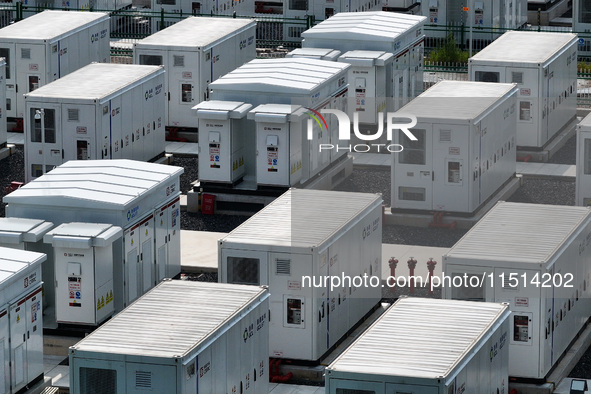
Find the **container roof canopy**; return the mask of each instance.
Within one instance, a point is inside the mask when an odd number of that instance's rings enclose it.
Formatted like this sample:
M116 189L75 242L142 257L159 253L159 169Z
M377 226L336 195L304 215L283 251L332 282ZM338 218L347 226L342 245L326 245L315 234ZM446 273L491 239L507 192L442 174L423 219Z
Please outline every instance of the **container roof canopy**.
M392 12L378 11L370 11L368 12L352 12L338 13L328 19L305 31L301 35L304 39L313 38L331 39L361 41L369 40L376 41L393 41L399 38L405 33L423 23L427 18L423 16L413 15Z
M238 320L240 312L265 295L266 291L262 287L216 283L166 280L72 347L77 351L169 358L184 356L207 340L234 316Z
M430 379L446 378L461 361L470 356L476 344L487 334L489 330L504 314L509 315L508 306L503 304L419 298L401 298L389 309L339 357L329 366L328 370L365 374L408 377Z
M513 91L516 91L516 85L512 84L463 81L440 81L400 109L398 113L403 114L414 115L418 118L443 119L474 120L494 104Z
M344 72L350 65L331 61L302 58L285 58L283 59L256 59L249 62L218 79L209 85L214 92L218 89L226 91L242 91L276 93L309 93L330 79L335 77Z
M447 256L466 259L534 263L538 264L549 261L557 250L565 241L591 214L591 209L584 207L560 206L537 204L501 202L492 209L461 239L452 247Z
M3 198L3 202L16 204L87 208L92 207L98 209L121 209L154 188L173 177L180 176L184 170L179 167L150 163L128 160L89 160L87 161L69 161L18 189Z
M102 19L108 19L108 14L100 12L66 11L59 11L48 10L35 14L20 21L0 29L0 39L10 38L13 39L30 39L51 40L92 22Z
M360 213L382 202L381 196L376 194L298 189L291 189L256 214L223 238L220 242L227 242L254 245L266 245L296 247L315 247L320 245L336 233Z
M214 43L237 31L241 30L250 25L255 26L255 22L251 19L235 18L189 17L141 40L137 44L137 46L178 47L205 47Z
M164 73L163 67L159 66L134 65L102 63L92 63L73 72L59 79L41 87L25 95L28 100L33 100L38 101L47 98L80 99L102 100L108 96L131 85L158 73Z
M537 32L521 32L514 31L507 32L473 56L470 60L479 61L488 61L500 64L504 62L519 63L544 63L551 58L567 44L577 38L577 34L565 33Z

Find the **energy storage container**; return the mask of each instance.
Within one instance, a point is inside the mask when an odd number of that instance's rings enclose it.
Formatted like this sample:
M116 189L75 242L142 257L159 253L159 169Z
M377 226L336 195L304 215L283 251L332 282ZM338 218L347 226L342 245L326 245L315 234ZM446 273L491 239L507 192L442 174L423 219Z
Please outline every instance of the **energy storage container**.
M45 283L53 283L54 279L53 248L43 243L43 236L54 227L53 223L35 219L12 218L0 218L0 247L10 248L24 250L46 254L46 259L43 264L42 271L42 281ZM53 287L45 286L43 294L43 306L47 313L48 308L54 309L54 300L55 296ZM44 324L51 322L51 318L45 318Z
M393 134L394 143L402 145L403 151L393 153L392 186L392 208L408 210L432 210L471 214L485 203L506 183L513 177L516 171L516 86L512 84L497 84L455 81L441 81L402 108L398 113L416 116L418 123L411 131L418 141L411 141L401 129Z
M268 393L268 377L269 291L264 287L170 280L167 279L91 334L70 348L70 388L72 393L103 392L108 388L114 392L205 393Z
M500 202L443 256L443 271L451 282L443 285L443 298L509 303L512 314L509 332L509 376L525 378L543 379L557 362L588 319L591 311L590 288L591 272L588 249L591 238L591 210L586 207L558 206L534 204Z
M70 160L127 159L147 161L163 156L165 143L164 122L164 67L93 63L25 95L25 104L28 120L25 124L25 178L27 182L42 175L56 166Z
M216 182L232 184L239 183L244 177L247 172L247 166L253 166L253 162L249 164L245 157L256 143L255 134L250 123L245 119L252 105L241 102L210 100L202 102L194 107L193 110L198 119L200 145L198 158L199 178L201 182ZM254 174L254 169L249 172Z
M348 97L348 115L358 116L359 123L372 124L384 123L384 120L378 123L378 113L388 111L386 91L387 89L386 76L393 60L393 55L389 53L377 51L349 51L340 56L338 60L340 62L351 64L348 73L348 77L350 85Z
M424 28L426 17L422 16L380 11L375 12L342 12L301 33L303 40L301 45L305 48L332 48L344 52L357 50L372 51L382 51L394 55L392 66L385 75L385 80L380 83L386 87L386 97L393 98L393 109L397 109L421 92L423 79Z
M420 298L401 298L393 305L335 360L325 369L326 394L337 394L347 392L357 392L367 394L403 393L416 394L481 393L508 393L508 378L507 365L509 356L508 343L510 311L506 303L475 303L471 302Z
M317 151L316 135L310 141L306 140L303 127L309 116L305 116L309 113L304 107L284 104L264 104L258 106L249 112L248 118L255 121L256 125L257 156L256 163L256 178L258 186L282 186L287 187L298 184L302 177L303 172L308 173L317 166L314 160L318 158ZM306 154L302 151L306 147ZM307 160L303 161L304 155Z
M198 17L189 17L150 36L134 43L134 63L145 65L164 65L166 70L165 85L166 126L194 128L195 123L190 109L196 104L208 99L209 84L213 81L256 57L255 39L256 21L248 19Z
M6 147L8 138L7 131L7 123L6 100L6 81L5 77L6 73L6 59L0 57L0 150Z
M44 242L52 245L54 249L55 260L56 312L56 319L58 323L64 323L97 325L112 315L114 311L113 280L113 242L122 237L122 228L108 224L84 223L67 223L59 226L44 236Z
M577 149L576 156L576 200L575 204L581 206L591 206L591 115L587 115L577 126L577 140L576 145Z
M12 118L23 118L25 109L23 95L40 87L92 62L108 62L110 58L109 17L107 13L93 12L59 11L47 10L0 29L0 57L6 58L6 77L7 117Z
M239 284L268 285L270 293L270 357L317 361L381 300L381 273L382 197L376 194L296 189L290 189L219 241L219 281ZM330 283L329 276L343 279L338 283ZM365 276L366 284L360 284L359 280Z
M180 234L179 177L184 169L178 167L127 160L94 160L90 161L70 161L4 197L3 202L8 203L5 216L41 219L51 221L57 225L73 222L100 223L118 226L123 229L123 238L113 243L114 258L113 263L114 304L116 313L148 290L165 277L173 277L180 273ZM54 286L53 282L45 285Z
M577 50L578 40L576 34L564 33L529 32L507 32L469 59L469 76L471 81L517 83L519 88L518 97L517 146L541 149L576 117Z
M43 379L43 327L41 265L46 258L44 254L15 249L0 247L0 393L15 393L20 391L30 384Z
M288 58L296 57L299 58L309 58L313 59L333 61L337 61L342 52L333 49L319 48L297 48L287 53L285 57Z
M216 100L245 102L257 106L263 104L276 104L299 105L317 112L316 117L324 109L337 109L346 112L347 82L347 72L350 67L349 64L330 61L302 58L289 58L287 59L267 59L253 60L220 78L211 84L211 97ZM320 150L320 144L337 145L339 124L336 117L325 114L324 121L310 121L304 126L311 130L305 134L306 141L301 141L318 153L317 166L302 174L302 183L345 156L347 151L331 149ZM246 151L244 162L249 163L256 163L256 152L252 147ZM255 167L247 164L245 176L255 179ZM317 139L318 143L314 147L307 134Z
M591 4L583 1L575 1L572 6L573 13L572 22L572 27L574 32L589 33L591 30ZM578 48L580 56L589 56L591 49L591 40L586 33L579 38L579 44Z

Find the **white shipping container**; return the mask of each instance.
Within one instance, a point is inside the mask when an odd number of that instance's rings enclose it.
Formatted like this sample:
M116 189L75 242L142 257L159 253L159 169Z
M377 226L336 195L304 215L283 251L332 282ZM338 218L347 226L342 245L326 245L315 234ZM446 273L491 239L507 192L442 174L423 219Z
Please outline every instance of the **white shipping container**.
M303 173L308 174L318 166L313 160L318 158L317 151L317 136L313 136L313 140L307 141L304 129L305 120L309 119L309 112L303 107L284 104L264 104L258 106L249 112L248 118L256 122L256 148L257 152L256 165L256 181L259 186L283 186L287 187L298 184L302 178ZM307 153L302 152L305 146Z
M166 108L165 126L195 128L195 123L190 109L196 104L208 99L209 84L215 80L256 57L255 39L256 22L250 19L198 17L189 17L134 44L134 63L146 65L164 65L166 70L164 103Z
M113 280L113 250L112 243L122 237L122 231L121 227L106 224L84 223L67 223L59 226L48 233L44 237L44 242L53 245L55 258L54 265L55 269L56 303L56 319L58 323L98 325L112 315L114 311Z
M382 216L381 196L374 194L337 192L302 189L291 189L285 193L219 241L219 282L242 284L268 285L270 293L270 357L317 361L328 351L381 300L381 286L356 286L345 280L331 288L330 280L322 282L326 276L353 277L366 275L380 278L381 269ZM315 281L305 280L304 275Z
M508 346L509 318L511 313L507 304L470 302L420 298L401 298L392 306L334 361L325 369L326 394L354 393L373 394L399 393L418 394L479 393L508 393L507 365L509 356Z
M42 175L56 166L70 160L127 159L146 161L154 160L164 154L165 143L164 120L164 67L116 64L93 63L25 95L27 119L25 124L25 178L27 182Z
M386 87L386 97L394 98L393 109L397 109L421 92L423 79L424 27L427 17L391 12L380 11L376 12L342 12L301 33L303 40L301 45L305 48L332 48L343 52L359 50L368 51L382 51L393 55L392 67L388 69L383 83Z
M43 243L43 236L54 227L53 223L35 219L29 219L10 217L12 218L0 218L0 247L10 248L24 250L46 254L47 257L43 264L42 271L42 282L51 284L54 280L54 262L53 249L49 246ZM53 286L45 286L43 294L43 307L48 314L50 309L55 309L54 301L55 295ZM52 318L45 318L44 323L48 328L47 324L51 322Z
M23 95L40 87L92 62L108 62L110 58L109 14L97 12L55 11L47 10L0 29L0 57L6 58L6 78L7 116L11 118L23 118L25 109Z
M0 247L0 393L15 393L23 390L26 386L43 378L43 327L41 265L46 259L45 254L14 249Z
M245 286L199 282L166 280L88 336L70 348L70 389L73 394L106 391L129 393L135 392L176 393L245 393L259 394L268 392L268 374L269 292L265 287Z
M576 155L576 200L575 204L581 206L591 206L591 115L587 115L577 126Z
M463 277L470 283L481 279L481 286L443 286L443 298L509 303L512 314L509 331L509 376L524 378L544 379L563 354L586 322L591 312L590 288L591 272L590 256L587 250L591 236L591 212L590 208L519 203L500 202L481 219L443 258L443 272L459 284L458 277Z
M252 129L252 125L245 119L252 105L241 102L210 100L201 102L193 108L194 113L198 119L199 137L200 142L198 160L199 176L200 182L218 182L232 184L240 183L248 172L246 167L254 165L244 158L256 143L255 134Z
M517 146L541 149L576 117L577 64L577 51L578 39L576 34L536 32L514 32L506 33L469 59L469 77L471 81L517 83L519 88L518 97Z
M103 223L121 227L124 231L123 238L114 243L113 275L115 312L119 311L166 277L174 277L180 273L180 194L179 177L184 169L178 167L126 160L94 160L90 161L70 161L4 197L3 202L7 203L6 216L48 220L58 225L72 222ZM52 281L45 286L55 286Z
M455 81L441 81L399 110L399 114L416 115L418 124L409 131L419 140L411 141L401 129L393 134L393 143L403 145L402 152L392 153L393 162L392 175L392 208L406 210L430 210L472 214L485 203L514 176L516 169L516 101L517 89L515 84L497 84Z
M211 84L211 97L216 100L245 102L257 106L263 104L277 104L298 105L319 112L323 109L333 109L346 110L347 84L347 71L351 65L330 61L302 58L289 58L287 59L267 59L253 60L220 78ZM316 155L316 159L310 159L314 164L309 170L302 173L301 184L346 155L346 151L330 149L319 150L320 144L332 144L336 146L338 142L338 122L334 116L325 116L321 127L315 122L310 120L305 126L311 129L314 140L308 140L306 133L302 142L302 150L305 154ZM255 178L256 151L251 145L245 153L246 172L245 177ZM228 162L228 156L221 159Z
M591 31L591 3L581 0L573 1L572 8L572 31L584 33L588 33ZM591 51L591 41L587 35L585 34L586 37L580 37L579 48L579 53L584 56L588 56Z

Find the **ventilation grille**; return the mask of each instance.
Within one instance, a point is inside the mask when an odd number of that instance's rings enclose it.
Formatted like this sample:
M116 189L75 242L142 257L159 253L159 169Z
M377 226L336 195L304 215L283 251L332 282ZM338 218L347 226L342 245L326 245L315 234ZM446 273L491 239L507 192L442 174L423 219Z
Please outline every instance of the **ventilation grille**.
M291 275L291 261L286 259L277 259L276 262L276 274L279 275Z
M409 187L399 187L399 200L416 201L425 201L425 188Z
M506 290L512 290L516 291L519 290L518 283L519 283L518 279L515 275L512 281L509 276L510 275L507 274L503 275L503 289Z
M136 371L135 378L135 388L138 389L151 389L152 387L152 382L151 380L152 376L151 372L141 371Z
M79 121L79 110L77 109L70 108L67 110L68 116L68 121Z
M24 59L30 59L31 57L31 49L29 48L21 48L21 58Z
M174 67L184 67L184 56L173 55L173 63Z
M116 386L117 378L117 370L104 369L81 367L80 370L80 389L81 393L93 393L116 394L117 392Z
M451 130L440 130L439 137L439 142L451 142Z

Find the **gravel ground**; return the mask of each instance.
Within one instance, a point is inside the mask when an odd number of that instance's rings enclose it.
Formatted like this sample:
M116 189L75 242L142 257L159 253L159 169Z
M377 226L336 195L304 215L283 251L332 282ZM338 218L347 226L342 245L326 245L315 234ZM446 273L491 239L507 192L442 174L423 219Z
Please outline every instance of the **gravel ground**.
M572 136L566 143L564 147L559 150L549 161L549 163L560 164L576 164L576 135Z

